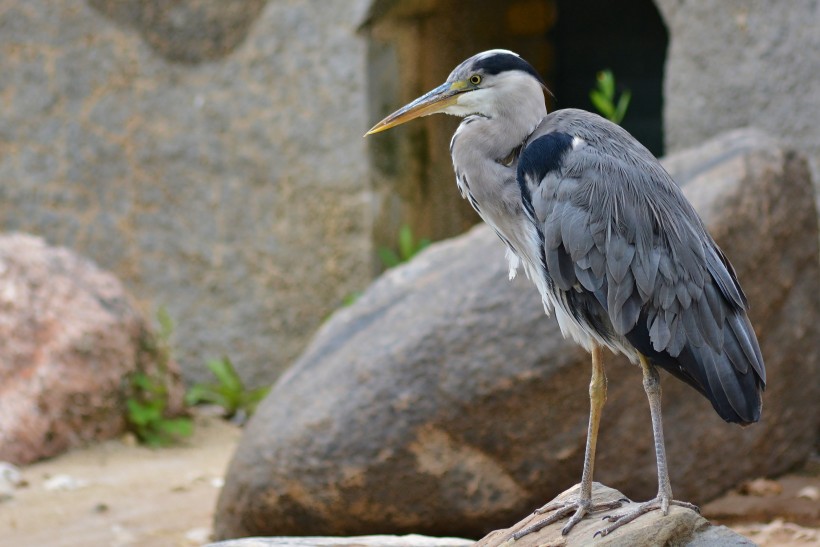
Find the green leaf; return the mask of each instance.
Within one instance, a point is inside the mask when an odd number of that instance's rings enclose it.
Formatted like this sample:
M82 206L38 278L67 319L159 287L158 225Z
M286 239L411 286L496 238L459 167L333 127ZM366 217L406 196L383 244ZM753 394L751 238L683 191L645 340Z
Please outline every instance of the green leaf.
M246 394L240 407L246 411L249 415L254 413L258 404L269 394L271 387L269 386L264 387L253 390Z
M258 402L263 399L270 389L269 386L248 391L244 385L231 360L227 356L220 359L207 362L206 366L217 379L216 383L194 385L187 391L185 399L188 404L209 403L217 404L223 408L223 416L230 418L237 414L238 410L243 410L245 414L249 415L253 413Z
M133 387L145 390L149 390L152 386L151 382L147 375L141 372L136 372L131 375L130 380Z
M611 70L605 69L597 73L598 87L606 98L611 102L614 100L615 88L615 83L614 76Z
M414 252L413 235L410 226L405 224L400 228L398 241L399 245L399 254L402 260L406 261L413 257Z
M160 306L155 314L160 327L158 335L164 341L168 341L174 329L174 323L167 310L164 306Z
M624 90L621 95L618 102L616 109L613 115L613 121L619 125L625 116L626 112L631 100L631 90Z
M386 247L379 248L377 252L380 259L385 268L391 268L400 264L408 261L430 244L430 240L426 239L415 241L414 235L410 226L405 224L401 226L398 235L398 252Z
M128 399L126 402L128 414L128 420L135 425L146 426L152 422L162 418L162 410L159 405L153 404L143 404L133 399Z
M362 293L361 291L353 291L345 296L342 300L342 307L350 306L353 304L361 297Z
M251 391L249 395L249 400L253 402L258 402L265 398L271 390L271 386L265 386Z
M127 399L126 403L128 415L127 417L129 422L138 426L147 424L147 417L143 407L140 403L133 399Z
M382 247L377 250L378 255L383 265L387 268L391 268L396 266L400 264L401 260L394 250L385 247Z
M614 109L610 101L599 91L592 91L590 94L590 99L597 110L607 119L611 119L614 112Z
M232 363L226 356L221 359L208 361L207 366L216 377L221 387L224 388L223 393L226 391L231 392L238 391L242 391L244 386Z
M150 431L145 431L142 435L138 435L139 440L144 444L152 448L157 448L161 447L166 446L170 444L170 440L165 438L160 435Z
M185 398L186 404L190 405L194 405L203 403L214 404L225 407L225 399L219 391L219 386L210 384L194 384L187 392Z
M614 75L611 70L607 69L601 71L596 74L596 87L590 91L590 99L593 105L598 112L609 120L615 123L620 124L625 115L631 99L631 93L628 89L623 91L616 104L615 98L616 88Z
M157 425L160 432L176 437L185 437L190 436L193 432L193 424L191 420L187 418L178 418L174 419L167 419L157 422Z

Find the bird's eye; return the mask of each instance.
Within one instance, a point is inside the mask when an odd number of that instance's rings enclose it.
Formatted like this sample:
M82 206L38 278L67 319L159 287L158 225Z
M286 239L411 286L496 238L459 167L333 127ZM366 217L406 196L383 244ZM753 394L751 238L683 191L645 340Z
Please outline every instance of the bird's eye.
M471 84L476 85L480 84L482 80L481 76L477 74L475 74L471 76L469 80Z

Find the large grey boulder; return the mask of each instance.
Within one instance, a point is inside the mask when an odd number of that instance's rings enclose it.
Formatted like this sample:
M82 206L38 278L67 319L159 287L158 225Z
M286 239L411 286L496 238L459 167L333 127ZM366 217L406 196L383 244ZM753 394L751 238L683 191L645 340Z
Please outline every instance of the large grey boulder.
M588 412L589 355L561 336L556 321L545 317L537 292L525 278L508 282L502 246L489 228L479 227L463 236L434 246L407 265L386 273L352 307L340 311L323 327L305 353L279 381L247 427L229 469L216 514L216 534L222 538L244 535L337 535L410 532L478 537L496 528L505 527L580 479ZM705 399L680 382L664 375L664 418L671 477L676 497L702 504L747 477L780 473L805 459L814 445L820 407L817 377L820 360L820 280L816 215L806 162L761 133L740 130L668 159L667 164L733 263L752 304L751 314L767 365L769 381L762 422L746 429L722 422ZM608 355L609 395L599 437L596 479L639 501L656 493L656 473L649 414L638 368Z

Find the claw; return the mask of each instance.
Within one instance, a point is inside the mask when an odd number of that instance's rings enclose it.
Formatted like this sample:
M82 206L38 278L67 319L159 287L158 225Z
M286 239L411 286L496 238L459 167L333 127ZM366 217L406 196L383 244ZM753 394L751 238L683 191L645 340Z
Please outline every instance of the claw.
M531 533L536 532L568 515L575 507L572 505L567 505L558 509L551 515L513 534L512 539L517 540ZM562 534L566 534L562 529ZM580 506L579 508L576 510L580 510Z
M592 505L591 500L577 498L572 500L549 503L535 510L533 514L540 514L546 512L554 511L552 514L513 534L511 539L515 541L525 536L538 531L545 527L558 521L567 516L571 515L561 532L563 536L568 535L575 525L589 514L596 512L618 508L622 506L624 499Z
M594 537L600 536L603 537L614 531L624 525L651 511L660 510L666 515L671 505L692 509L699 512L698 506L682 501L674 500L661 496L643 503L631 511L625 513L609 515L605 515L602 519L613 523L595 533Z

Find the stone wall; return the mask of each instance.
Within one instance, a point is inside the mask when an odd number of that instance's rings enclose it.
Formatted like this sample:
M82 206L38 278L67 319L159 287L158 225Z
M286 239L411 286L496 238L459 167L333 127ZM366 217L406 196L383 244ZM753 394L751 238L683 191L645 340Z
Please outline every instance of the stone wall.
M183 0L173 3L156 0L0 0L0 230L19 230L44 236L49 242L70 247L114 272L138 298L146 314L165 305L177 324L175 344L188 381L204 377L203 360L230 354L245 377L255 383L270 382L300 351L315 329L346 294L366 286L372 276L370 203L365 152L365 43L355 32L367 9L368 1L282 0Z
M667 151L672 151L696 144L724 130L746 126L760 127L781 138L783 142L806 153L811 165L816 189L820 195L820 49L820 4L815 0L701 0L697 1L655 0L669 29L670 41L665 80L665 118Z

